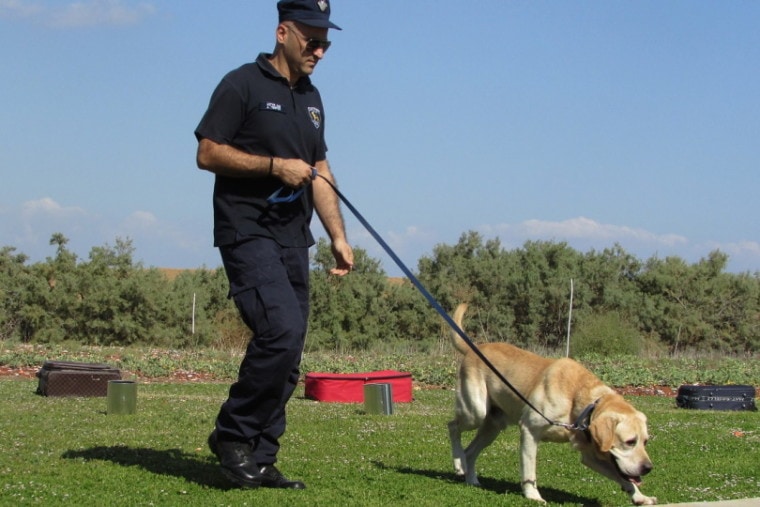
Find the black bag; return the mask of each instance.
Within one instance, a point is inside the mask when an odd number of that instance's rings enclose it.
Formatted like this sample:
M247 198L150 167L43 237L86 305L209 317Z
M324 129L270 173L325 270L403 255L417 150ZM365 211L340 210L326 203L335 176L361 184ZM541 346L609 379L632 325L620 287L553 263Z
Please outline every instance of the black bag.
M707 386L681 385L677 392L676 403L678 407L685 408L713 410L757 410L755 402L755 387L747 385Z
M36 375L39 379L37 394L45 396L69 396L92 397L105 397L107 394L108 380L121 380L120 370L107 364L99 363L69 362L65 361L46 361Z

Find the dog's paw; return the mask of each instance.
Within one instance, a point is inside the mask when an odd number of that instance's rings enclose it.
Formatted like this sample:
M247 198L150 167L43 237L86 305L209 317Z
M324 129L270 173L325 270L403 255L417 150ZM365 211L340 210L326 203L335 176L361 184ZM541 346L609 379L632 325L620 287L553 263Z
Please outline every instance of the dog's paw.
M632 498L632 500L634 505L655 505L659 502L656 497L649 497L639 493Z
M536 486L536 482L532 480L522 481L522 486L523 494L527 499L539 502L545 504L546 502L541 496Z
M526 498L530 500L538 502L542 504L546 504L547 502L539 495L534 496L530 496L530 497L526 495Z

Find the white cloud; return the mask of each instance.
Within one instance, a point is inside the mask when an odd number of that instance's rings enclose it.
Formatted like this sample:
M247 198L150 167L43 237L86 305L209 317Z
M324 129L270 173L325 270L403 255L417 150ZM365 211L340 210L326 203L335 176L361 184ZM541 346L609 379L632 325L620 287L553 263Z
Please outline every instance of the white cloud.
M80 229L87 218L87 213L82 208L62 206L52 198L47 197L36 200L27 201L22 204L19 218L17 222L16 237L22 244L47 244L51 234L63 228Z
M148 264L157 263L166 267L178 267L177 258L189 255L197 257L199 252L207 252L211 249L211 240L205 235L200 235L197 230L188 231L183 229L177 224L160 219L151 212L139 210L132 213L122 221L116 228L111 231L114 236L131 239L136 250L137 257L148 259Z
M389 238L387 242L390 247L394 249L402 249L411 244L426 244L434 241L436 236L433 231L423 229L417 226L411 225L406 228L403 232L397 233L392 231L387 234Z
M559 241L582 240L604 240L611 243L633 241L633 242L670 247L688 244L688 238L675 234L657 234L643 229L611 224L603 224L585 217L577 217L561 221L545 221L534 219L528 220L518 225L502 224L482 226L478 229L485 234L516 236L531 239L554 240Z
M710 243L707 245L712 245L710 249L718 249L729 254L744 255L752 255L760 257L760 243L752 241L741 241L739 242L734 242L721 244L719 243Z
M700 258L706 258L708 253L715 250L719 250L729 256L729 271L740 272L760 273L760 243L753 241L739 241L726 243L710 242L705 243L701 249Z
M0 17L14 19L20 19L58 28L75 28L105 25L126 25L135 24L153 15L156 11L155 6L147 2L127 2L120 0L92 0L69 2L62 5L52 2L20 0L0 0Z
M8 246L15 247L18 252L26 254L38 261L53 252L49 244L49 240L54 233L63 233L67 238L72 240L70 244L73 248L78 237L91 235L94 225L97 221L97 217L93 216L81 207L62 205L50 197L45 197L39 199L27 201L15 206L7 206L0 211L0 246Z
M77 207L64 207L51 198L47 197L36 200L23 202L21 211L22 217L28 220L42 216L44 218L50 218L65 219L84 215L85 211L81 208Z
M136 231L143 231L147 229L153 229L158 225L158 221L153 213L145 211L135 211L125 219L122 225L125 229Z
M707 257L711 251L719 250L729 256L727 272L760 272L760 243L753 241L722 242L710 241L697 243L684 236L673 233L657 233L643 229L621 225L600 223L583 216L560 221L548 221L533 219L517 224L480 225L477 230L486 237L498 237L504 248L519 248L527 241L536 240L566 242L570 247L582 252L593 249L598 251L618 244L627 252L642 260L657 257L677 256L688 262L693 263Z
M38 262L55 253L48 241L54 233L62 233L69 241L67 248L81 259L86 259L93 247L114 243L116 238L129 239L135 248L135 260L143 261L148 265L172 267L184 267L217 266L218 255L211 245L211 241L207 234L200 233L194 227L187 232L180 225L162 220L151 212L138 210L121 219L100 215L79 207L62 205L49 197L19 203L19 205L0 207L0 247L10 246L30 257L30 262Z
M195 241L190 240L174 224L160 220L152 212L139 210L132 213L128 216L119 224L114 232L115 235L121 237L128 237L132 239L137 243L151 243L155 245L166 244L172 243L178 246L184 246L195 245Z

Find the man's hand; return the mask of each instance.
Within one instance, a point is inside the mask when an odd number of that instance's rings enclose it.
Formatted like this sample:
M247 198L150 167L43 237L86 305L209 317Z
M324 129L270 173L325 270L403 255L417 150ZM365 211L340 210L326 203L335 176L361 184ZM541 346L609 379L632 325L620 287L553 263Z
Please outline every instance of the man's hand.
M273 165L272 175L280 179L287 187L294 188L298 188L310 184L313 178L313 171L311 166L302 160L298 159L291 159L275 158Z
M331 245L331 249L336 262L336 267L331 269L330 274L338 276L344 276L353 270L353 251L349 244L344 240L333 241Z

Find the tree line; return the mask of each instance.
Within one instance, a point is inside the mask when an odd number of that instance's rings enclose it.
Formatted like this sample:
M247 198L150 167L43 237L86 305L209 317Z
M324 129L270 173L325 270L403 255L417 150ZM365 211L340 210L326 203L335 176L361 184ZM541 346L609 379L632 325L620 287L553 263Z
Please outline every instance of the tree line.
M485 240L477 232L468 231L453 245L440 244L418 261L416 276L449 312L462 301L470 304L464 328L475 340L506 341L528 348L554 350L564 348L569 335L572 354L707 351L737 354L755 354L760 344L760 273L725 273L728 257L717 250L692 265L677 257L638 259L617 245L601 251L578 252L562 242L528 241L519 249L504 249L498 239ZM114 244L92 248L87 259L80 259L67 248L68 238L57 232L49 240L56 253L42 262L30 264L26 255L9 246L0 248L0 340L40 343L58 343L69 340L90 345L147 345L178 348L205 346L223 347L240 346L250 338L227 294L227 283L223 268L184 270L174 278L157 268L147 268L135 260L131 240L117 239ZM307 349L314 351L400 350L429 351L448 346L442 320L408 280L390 279L378 261L359 248L355 252L357 270L342 279L328 274L333 262L328 242L321 239L311 253L311 286L312 302Z

